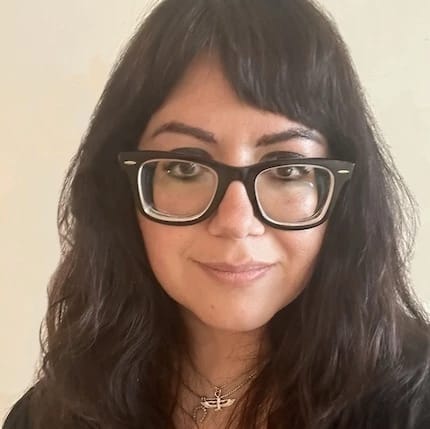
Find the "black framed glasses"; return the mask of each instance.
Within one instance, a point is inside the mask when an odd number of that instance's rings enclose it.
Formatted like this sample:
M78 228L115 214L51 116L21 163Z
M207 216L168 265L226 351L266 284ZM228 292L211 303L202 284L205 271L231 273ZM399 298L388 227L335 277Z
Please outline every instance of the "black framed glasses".
M287 230L297 230L311 228L324 222L329 216L342 189L352 176L354 164L350 162L323 158L288 158L263 161L252 165L241 167L233 166L200 156L171 151L135 151L120 153L118 157L120 165L127 173L137 207L143 215L159 223L174 225L191 225L204 220L214 213L221 201L229 185L234 181L239 181L244 184L255 215L263 222L275 228Z

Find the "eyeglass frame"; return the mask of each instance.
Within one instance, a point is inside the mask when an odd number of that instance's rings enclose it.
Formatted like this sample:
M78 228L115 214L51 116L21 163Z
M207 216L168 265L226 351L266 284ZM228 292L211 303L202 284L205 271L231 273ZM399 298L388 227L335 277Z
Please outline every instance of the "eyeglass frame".
M327 220L334 208L341 191L352 176L355 164L348 161L325 158L294 158L288 157L268 160L245 166L233 166L199 156L173 151L140 150L123 152L118 153L118 162L127 175L131 185L134 201L142 215L158 223L176 226L185 226L198 223L210 217L219 206L230 184L235 181L240 181L244 186L253 209L254 216L265 224L280 230L302 230L316 227ZM162 219L150 215L144 209L139 187L139 174L141 167L146 161L171 159L188 161L198 163L211 169L216 173L218 181L214 196L205 211L194 219L182 221ZM293 223L287 224L278 223L264 216L263 212L260 208L255 189L255 182L258 175L265 170L270 168L289 165L307 165L322 168L329 172L332 178L332 188L324 215L313 222L298 225Z

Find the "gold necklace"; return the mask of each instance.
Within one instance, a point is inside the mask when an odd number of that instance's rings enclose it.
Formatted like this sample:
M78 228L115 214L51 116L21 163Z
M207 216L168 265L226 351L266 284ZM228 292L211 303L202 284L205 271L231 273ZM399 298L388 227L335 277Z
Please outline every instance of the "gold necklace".
M193 420L201 424L205 419L209 410L213 410L217 412L229 407L236 402L237 398L230 398L230 396L242 388L252 380L256 375L258 371L254 371L249 375L247 376L245 380L232 388L225 393L222 392L230 383L220 386L211 386L214 391L214 395L211 397L204 396L197 393L182 381L183 385L193 394L199 398L199 404L193 409L192 416ZM198 418L200 412L203 414Z

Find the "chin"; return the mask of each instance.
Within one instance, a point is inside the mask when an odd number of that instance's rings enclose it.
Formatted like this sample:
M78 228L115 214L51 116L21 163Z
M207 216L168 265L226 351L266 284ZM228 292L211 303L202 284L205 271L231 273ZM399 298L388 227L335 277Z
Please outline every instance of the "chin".
M212 329L221 331L241 333L256 331L264 327L271 319L275 313L271 314L247 314L245 315L241 314L240 317L229 315L222 317L214 317L210 318L206 317L198 317L203 324Z

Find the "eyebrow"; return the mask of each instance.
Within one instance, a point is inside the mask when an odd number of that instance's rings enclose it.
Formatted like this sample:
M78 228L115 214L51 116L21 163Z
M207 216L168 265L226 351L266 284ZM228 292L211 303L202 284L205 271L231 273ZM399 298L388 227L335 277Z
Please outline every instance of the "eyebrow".
M260 137L257 141L256 146L268 146L273 144L287 141L296 138L302 138L313 141L317 143L323 144L324 140L317 132L308 128L298 126L300 127L294 127L284 131L276 133L266 134ZM190 126L180 122L173 121L164 124L159 127L152 133L151 138L154 138L160 134L165 133L175 133L190 136L209 144L216 144L218 143L213 133L197 127Z

